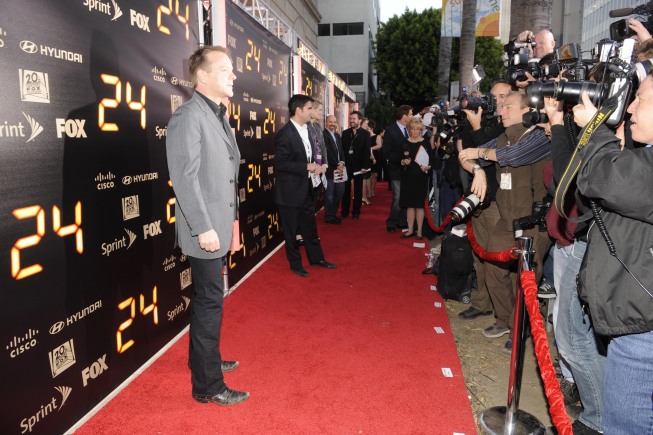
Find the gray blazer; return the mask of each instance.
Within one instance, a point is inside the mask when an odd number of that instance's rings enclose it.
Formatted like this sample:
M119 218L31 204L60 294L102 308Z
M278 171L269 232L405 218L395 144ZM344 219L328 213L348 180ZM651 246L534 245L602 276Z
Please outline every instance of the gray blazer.
M237 218L238 203L237 188L240 154L230 127L227 132L205 100L195 92L190 101L177 109L169 121L166 144L168 166L170 177L176 197L175 211L176 221L175 225L176 237L175 246L179 246L184 254L198 258L207 259L219 258L227 254L232 238L233 221ZM209 252L200 248L197 236L212 229L217 232L221 248L215 252Z

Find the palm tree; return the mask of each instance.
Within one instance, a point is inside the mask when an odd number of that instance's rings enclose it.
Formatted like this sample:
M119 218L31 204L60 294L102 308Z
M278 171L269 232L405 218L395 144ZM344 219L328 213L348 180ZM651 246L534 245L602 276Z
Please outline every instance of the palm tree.
M438 56L438 90L437 94L439 99L446 102L449 98L449 87L451 64L451 58L453 39L452 37L448 37L440 36L440 44Z
M476 25L476 0L463 0L462 22L461 27L460 54L460 95L462 95L463 87L466 87L468 92L471 92L473 83L473 76L472 72L474 67L475 47L476 37L475 39Z
M534 34L543 29L551 29L551 22L552 0L513 0L511 3L510 39L515 38L522 30L531 30Z

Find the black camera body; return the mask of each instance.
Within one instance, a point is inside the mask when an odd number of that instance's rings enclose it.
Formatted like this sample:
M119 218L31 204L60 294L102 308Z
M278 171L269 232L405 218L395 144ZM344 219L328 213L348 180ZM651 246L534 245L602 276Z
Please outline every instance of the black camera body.
M535 201L532 205L531 215L519 218L513 221L513 229L515 232L520 231L538 226L540 232L547 232L546 220L546 216L551 206L551 200L549 197L545 197L542 201Z
M479 97L465 96L460 100L460 106L464 109L475 111L482 107L484 115L488 118L492 118L498 116L497 109L497 104L495 96L489 92L484 94Z

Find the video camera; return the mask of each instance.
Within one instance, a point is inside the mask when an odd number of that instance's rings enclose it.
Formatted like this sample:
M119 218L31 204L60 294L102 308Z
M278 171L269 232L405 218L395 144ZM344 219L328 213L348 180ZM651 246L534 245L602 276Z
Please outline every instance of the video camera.
M506 69L505 78L511 85L515 85L517 81L523 81L527 80L526 71L530 72L535 78L539 77L539 68L535 66L540 60L536 58L530 59L530 49L536 45L534 41L528 40L525 42L511 41L504 46L504 51L503 58Z
M608 13L611 18L623 17L631 15L648 16L647 21L639 21L650 33L653 33L653 2L649 2L648 4L641 5L634 8L626 8L613 10ZM609 28L610 32L610 39L619 42L636 34L630 28L626 19L622 19L610 24Z

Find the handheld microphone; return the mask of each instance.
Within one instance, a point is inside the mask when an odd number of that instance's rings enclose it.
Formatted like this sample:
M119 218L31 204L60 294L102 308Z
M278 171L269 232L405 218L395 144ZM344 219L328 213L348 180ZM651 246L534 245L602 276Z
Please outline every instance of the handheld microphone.
M633 14L633 12L634 8L620 8L622 9L617 9L609 11L609 17L614 18L623 17L628 16Z

